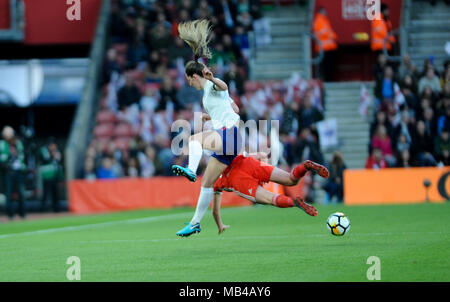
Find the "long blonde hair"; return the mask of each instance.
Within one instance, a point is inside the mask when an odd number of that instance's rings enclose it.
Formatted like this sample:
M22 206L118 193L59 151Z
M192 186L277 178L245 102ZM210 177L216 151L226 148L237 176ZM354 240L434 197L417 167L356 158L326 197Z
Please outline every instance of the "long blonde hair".
M210 59L212 57L210 49L208 48L208 44L211 39L210 35L211 29L210 22L205 19L199 20L185 22L178 24L178 30L180 38L184 40L192 49L194 53L195 62L198 62L198 58L206 58Z

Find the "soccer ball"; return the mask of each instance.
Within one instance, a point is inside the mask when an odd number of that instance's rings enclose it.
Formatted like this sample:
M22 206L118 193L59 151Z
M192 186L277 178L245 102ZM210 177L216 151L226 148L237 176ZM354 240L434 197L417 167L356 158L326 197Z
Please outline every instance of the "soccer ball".
M337 212L330 215L327 220L327 226L331 233L332 234L336 236L342 236L348 232L350 228L350 221L347 216L343 213L339 212Z

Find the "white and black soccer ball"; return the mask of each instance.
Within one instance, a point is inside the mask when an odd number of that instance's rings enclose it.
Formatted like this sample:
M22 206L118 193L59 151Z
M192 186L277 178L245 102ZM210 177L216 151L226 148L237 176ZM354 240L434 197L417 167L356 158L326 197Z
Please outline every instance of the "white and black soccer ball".
M350 229L350 221L347 216L343 213L339 212L337 212L330 215L327 220L327 226L330 231L332 235L338 236L342 236L347 233Z

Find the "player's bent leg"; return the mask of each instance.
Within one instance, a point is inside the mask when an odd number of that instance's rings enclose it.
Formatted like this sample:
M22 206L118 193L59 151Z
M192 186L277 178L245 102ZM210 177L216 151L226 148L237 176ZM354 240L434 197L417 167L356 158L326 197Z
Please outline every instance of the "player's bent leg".
M259 185L256 191L255 198L255 199L257 203L268 205L272 205L281 208L285 208L294 207L294 203L291 197L289 197L283 194L276 194L269 191L260 186Z
M189 181L194 182L198 179L196 173L203 154L203 149L214 151L221 150L222 144L219 133L209 130L190 136L189 141L188 150L189 148L189 157L188 166L184 167L177 165L172 165L172 172L177 175L181 176L185 176Z
M298 179L293 179L289 173L279 168L275 167L272 172L270 177L270 181L273 182L286 186L293 186L297 184L298 183Z

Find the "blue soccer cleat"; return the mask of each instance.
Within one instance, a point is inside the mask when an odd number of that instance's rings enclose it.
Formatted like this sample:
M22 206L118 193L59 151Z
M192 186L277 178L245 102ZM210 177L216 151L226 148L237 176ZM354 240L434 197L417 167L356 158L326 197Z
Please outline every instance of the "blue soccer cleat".
M191 223L187 223L187 226L182 229L175 234L182 237L186 237L191 235L195 233L199 233L201 232L200 223L197 223L193 225Z
M197 176L193 171L186 167L184 167L177 165L172 165L172 172L177 175L181 176L185 176L189 181L194 182L197 180Z

